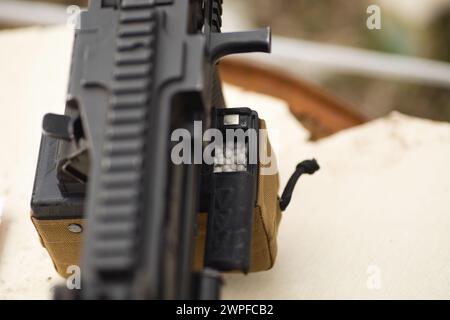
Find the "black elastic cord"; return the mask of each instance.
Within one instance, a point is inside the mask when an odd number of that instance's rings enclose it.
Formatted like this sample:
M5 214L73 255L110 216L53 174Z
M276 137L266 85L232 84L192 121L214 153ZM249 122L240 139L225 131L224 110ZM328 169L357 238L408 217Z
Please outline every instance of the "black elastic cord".
M283 212L288 206L291 200L292 195L298 180L302 174L307 174L311 175L320 169L319 165L315 159L311 159L313 160L308 160L304 161L297 165L296 170L289 180L283 192L280 202L280 207Z

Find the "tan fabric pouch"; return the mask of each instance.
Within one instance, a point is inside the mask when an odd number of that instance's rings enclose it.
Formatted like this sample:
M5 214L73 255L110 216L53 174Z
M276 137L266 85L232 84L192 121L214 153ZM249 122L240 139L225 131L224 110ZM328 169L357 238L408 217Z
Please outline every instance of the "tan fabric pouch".
M256 205L254 212L252 248L251 251L251 263L250 272L255 272L267 270L273 267L277 253L277 235L281 217L281 213L278 194L279 186L279 176L277 170L270 170L276 172L269 175L259 175L258 180L258 191ZM66 277L71 274L66 273L68 267L72 265L79 265L82 237L82 233L75 233L70 231L70 227L79 226L83 229L84 219L74 219L40 220L32 218L33 223L40 236L42 244L47 250L52 259L57 271L61 276ZM195 269L201 269L203 265L204 250L206 237L207 213L200 213L198 219L198 232L196 240L195 261ZM260 173L263 168L270 166L276 166L275 160L270 143L259 146L267 149L263 153L267 155L271 161L264 160L265 165L260 164ZM266 129L265 122L260 120L260 129Z
M83 219L69 219L47 220L31 219L40 237L41 243L47 250L51 258L58 273L64 277L68 277L67 268L72 265L79 265L80 255L81 251L82 233L75 233L68 230L72 227L83 227L84 221Z
M253 229L250 272L257 272L271 269L274 265L277 254L277 234L282 215L280 209L278 193L279 187L279 176L277 168L276 159L271 146L267 138L267 144L260 145L264 150L263 154L267 156L260 163L260 173L258 177L258 191L256 205L254 212ZM196 269L201 269L203 266L203 260L206 235L207 217L206 212L199 215L199 230L197 238L195 262ZM266 167L272 167L273 174L261 174ZM266 125L264 120L260 120L260 129L266 129Z

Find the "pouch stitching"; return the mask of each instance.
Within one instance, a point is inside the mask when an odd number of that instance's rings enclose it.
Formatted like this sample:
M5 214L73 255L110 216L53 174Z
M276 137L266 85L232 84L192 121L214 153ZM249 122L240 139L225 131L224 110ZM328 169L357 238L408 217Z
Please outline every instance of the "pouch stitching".
M262 210L260 206L258 204L256 207L260 216L262 223L263 229L266 236L268 249L269 253L270 265L270 269L274 264L274 263L272 255L273 254L271 250L270 241L269 235L266 228L262 214Z

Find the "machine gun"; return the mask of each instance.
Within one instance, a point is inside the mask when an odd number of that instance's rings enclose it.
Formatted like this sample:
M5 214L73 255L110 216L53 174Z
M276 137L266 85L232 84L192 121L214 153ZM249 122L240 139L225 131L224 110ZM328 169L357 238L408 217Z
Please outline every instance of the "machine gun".
M64 274L82 247L80 262L82 281L82 291L57 290L58 298L95 299L218 299L222 282L220 272L227 271L251 272L252 258L251 247L255 242L254 209L259 197L259 164L246 162L229 170L216 164L193 163L174 163L171 159L171 133L180 129L189 134L189 146L204 145L203 132L208 129L260 129L261 123L256 113L249 109L226 109L217 65L221 58L230 54L260 51L270 52L271 37L269 28L250 32L221 33L222 0L91 0L88 10L81 13L80 28L76 32L65 115L47 114L43 122L43 135L32 200L32 219L60 274ZM194 267L201 228L206 229L200 267ZM242 148L246 158L252 145L259 148L259 141L250 142L247 137ZM195 128L196 120L204 125L199 135ZM207 222L202 223L198 212L206 212ZM278 226L280 209L274 207L275 217ZM274 184L273 204L277 202L277 188ZM267 267L273 265L272 251Z

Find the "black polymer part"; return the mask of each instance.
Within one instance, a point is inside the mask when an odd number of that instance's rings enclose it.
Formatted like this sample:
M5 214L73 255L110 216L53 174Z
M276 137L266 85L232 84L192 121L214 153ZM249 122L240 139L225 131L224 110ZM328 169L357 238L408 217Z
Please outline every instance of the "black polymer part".
M230 271L241 271L247 274L250 268L251 251L253 228L253 213L256 202L257 193L259 141L258 137L259 127L259 119L257 113L247 108L235 108L231 109L217 109L213 114L213 127L219 129L225 138L227 131L234 134L239 131L243 134L242 139L247 145L248 154L253 153L256 161L252 162L249 155L245 171L213 173L210 183L210 201L208 213L208 222L205 255L205 267L215 269L223 272ZM231 125L225 125L224 117L229 115L238 116L239 122ZM224 141L225 145L231 141ZM232 140L233 148L235 146Z
M194 120L204 120L204 130L211 126L212 109L225 107L216 64L226 54L270 50L270 31L266 29L250 33L220 33L222 6L222 0L91 0L88 10L81 13L80 29L76 31L65 117L48 117L45 125L48 129L42 141L32 201L33 216L40 219L55 219L71 217L84 217L87 221L83 238L82 277L82 290L72 298L94 299L216 299L221 285L220 276L212 270L193 275L192 264L197 214L199 210L200 167L193 164L174 165L170 160L170 135L172 130L182 128L192 133ZM201 142L202 138L192 134L192 143ZM59 290L61 296L70 298L70 293Z
M319 165L315 159L310 160L306 160L298 164L295 171L288 181L288 182L284 190L280 200L280 210L285 211L289 204L291 200L294 190L299 178L304 174L312 175L320 169Z
M85 200L84 187L80 184L75 184L78 188L78 192L75 191L69 194L63 189L59 187L59 181L57 175L57 153L59 140L44 135L41 140L39 155L39 160L37 166L32 195L31 206L33 217L37 219L50 220L77 218L81 217L83 213Z

